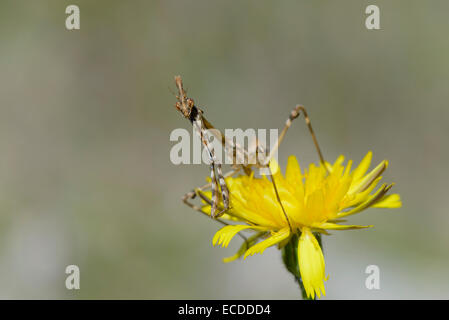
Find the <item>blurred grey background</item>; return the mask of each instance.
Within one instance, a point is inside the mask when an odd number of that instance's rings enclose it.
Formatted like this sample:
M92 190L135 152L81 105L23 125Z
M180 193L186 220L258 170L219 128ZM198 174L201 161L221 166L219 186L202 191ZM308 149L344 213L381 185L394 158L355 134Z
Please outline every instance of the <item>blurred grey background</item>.
M169 299L238 299L242 298L293 299L301 298L295 282L282 266L280 252L273 247L264 254L228 264L220 262L240 245L237 238L228 249L212 248L211 239L220 226L183 205L179 198L193 187L203 184L209 173L207 165L175 166L169 160L171 130L191 126L174 108L173 75L181 74L190 94L217 128L280 128L296 103L306 105L326 159L333 161L341 153L357 162L371 149L376 163L386 158L391 162L384 180L397 183L393 190L401 194L404 208L393 210L372 209L352 218L350 222L376 225L370 230L336 232L323 238L328 280L326 299L360 299L449 298L448 202L449 72L448 1L204 1L10 1L0 3L0 298ZM297 121L280 149L280 162L284 167L288 155L295 154L303 164L318 160L304 124ZM370 31L365 28L365 7L371 3L381 7L381 31ZM65 30L65 8L72 3L80 6L81 30ZM81 269L81 289L70 291L65 288L65 268L72 263ZM371 264L380 266L380 290L365 289L365 267Z

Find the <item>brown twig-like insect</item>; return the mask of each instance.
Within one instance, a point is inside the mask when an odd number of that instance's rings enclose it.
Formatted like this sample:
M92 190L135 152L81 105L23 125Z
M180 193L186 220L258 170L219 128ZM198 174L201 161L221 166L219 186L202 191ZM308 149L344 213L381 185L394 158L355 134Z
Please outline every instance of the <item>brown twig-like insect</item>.
M191 122L196 131L199 135L202 143L208 152L210 163L210 172L212 195L211 216L214 218L221 216L225 211L229 209L229 191L223 176L221 164L216 159L213 148L209 141L206 130L212 127L202 115L203 111L195 106L193 99L187 97L182 84L182 80L180 76L175 76L175 82L177 86L179 95L177 97L178 101L175 106L183 115L186 118ZM223 201L225 208L218 213L216 213L218 205L217 175L220 186Z
M223 224L228 224L218 218L230 209L230 197L229 190L224 179L243 170L245 174L250 175L252 171L252 166L259 168L269 168L269 161L278 149L293 121L302 113L304 117L320 159L320 162L324 164L324 160L305 108L302 106L298 105L292 110L278 139L267 157L266 152L256 141L256 154L251 154L246 150L236 143L227 139L221 132L213 127L211 123L203 116L203 111L196 106L193 99L187 97L186 93L183 87L181 76L175 76L175 82L178 90L177 101L175 106L182 114L186 118L191 122L195 130L201 138L202 143L208 153L210 162L210 172L211 182L188 193L181 199L190 207L204 214L209 215L201 208L188 201L198 196L211 205L211 211L210 216ZM225 152L229 152L234 161L232 165L233 169L225 175L223 175L221 164L216 159L213 147L209 141L208 130L215 129L213 132L219 132L218 137L222 144L225 148ZM279 204L289 224L288 217L284 209L273 177L270 175L274 190ZM256 162L235 163L235 158L244 159L252 159ZM211 201L203 192L209 188L213 191ZM219 207L219 190L220 188L223 207Z

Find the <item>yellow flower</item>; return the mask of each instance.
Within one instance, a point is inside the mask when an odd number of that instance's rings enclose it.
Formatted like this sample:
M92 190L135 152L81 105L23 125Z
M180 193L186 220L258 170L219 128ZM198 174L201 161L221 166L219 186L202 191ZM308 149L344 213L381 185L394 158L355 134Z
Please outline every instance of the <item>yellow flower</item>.
M243 255L244 258L257 253L262 253L267 248L276 244L282 248L294 234L300 234L298 246L298 263L302 281L308 297L321 296L321 292L325 295L324 281L326 280L324 256L314 233L328 234L326 230L342 230L366 228L372 226L346 225L338 224L343 218L357 213L370 207L385 208L397 208L401 206L399 194L385 195L393 185L382 184L374 193L373 191L381 179L381 174L388 167L388 162L384 160L370 172L366 173L371 162L373 152L368 152L357 168L351 172L351 159L346 166L342 165L345 157L341 156L332 165L328 163L318 166L311 164L303 174L295 157L289 156L285 176L281 173L277 164L272 160L270 167L282 205L280 206L271 180L264 175L260 178L244 175L225 179L230 191L231 209L221 218L236 222L243 222L244 224L227 225L218 231L213 238L213 244L227 247L232 238L241 231L248 229L259 231L245 243L235 255L224 260L228 262L236 259ZM202 208L210 214L210 206L206 205ZM205 193L209 198L211 193Z

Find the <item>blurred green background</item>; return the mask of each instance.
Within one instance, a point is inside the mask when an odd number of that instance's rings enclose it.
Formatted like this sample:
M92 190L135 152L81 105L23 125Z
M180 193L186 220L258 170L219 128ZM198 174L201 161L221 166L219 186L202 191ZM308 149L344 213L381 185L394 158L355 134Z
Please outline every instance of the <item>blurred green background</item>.
M449 298L449 217L447 199L448 190L449 134L449 25L447 1L205 1L10 1L0 3L0 298L235 299L247 298L286 299L301 298L295 282L282 266L279 250L272 248L258 256L228 264L220 262L240 245L237 238L228 249L212 248L211 240L219 225L189 209L180 201L181 195L204 182L209 173L207 165L173 165L169 159L171 130L191 126L175 109L173 75L181 74L190 94L205 111L206 116L219 128L277 128L283 125L291 109L299 102L307 107L326 159L333 161L340 153L358 162L371 149L376 163L385 158L391 161L384 180L397 183L393 190L402 196L404 208L393 210L372 209L352 218L351 223L374 224L375 228L359 231L334 232L332 236L323 238L328 280L326 298L358 299ZM304 124L296 122L279 151L283 166L289 154L296 154L303 165L318 160ZM381 31L370 31L365 28L365 7L371 3L381 7ZM70 3L80 6L81 30L68 32L65 27L65 9ZM72 263L81 269L81 290L65 289L65 268ZM380 290L365 289L365 267L371 264L380 266Z

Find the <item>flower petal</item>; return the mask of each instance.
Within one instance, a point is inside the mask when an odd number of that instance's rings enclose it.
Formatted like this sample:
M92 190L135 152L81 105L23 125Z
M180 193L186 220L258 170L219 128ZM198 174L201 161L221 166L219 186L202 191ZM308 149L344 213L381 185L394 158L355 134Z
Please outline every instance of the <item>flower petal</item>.
M231 262L238 259L242 256L243 256L247 249L256 243L259 239L259 238L263 236L266 232L258 232L258 233L252 236L242 243L242 244L237 253L229 257L223 258L223 262L226 263Z
M274 233L267 239L253 246L247 250L244 256L244 258L248 257L249 255L253 255L257 253L258 253L262 254L266 248L267 248L280 242L284 240L290 236L290 229L288 228L284 228L279 231L275 233Z
M376 204L379 200L383 198L386 193L390 190L393 185L393 184L386 186L384 183L375 194L370 197L364 202L360 204L356 207L348 211L343 211L338 213L336 217L343 217L351 215L358 213L363 210Z
M353 172L353 181L356 181L363 177L364 173L365 174L369 167L372 159L372 151L369 151L362 160L358 166Z
M398 208L402 206L402 203L399 194L390 194L392 195L385 196L372 206L372 207L379 208Z
M376 187L382 178L382 176L379 176L378 178L374 180L368 188L363 191L349 196L348 199L349 199L344 205L342 209L351 207L356 206L366 201L371 196L370 194Z
M281 174L279 165L275 159L271 159L269 165L269 167L271 175L276 176L280 175Z
M301 236L298 245L298 259L300 272L303 284L308 297L315 298L315 294L319 297L321 296L321 292L325 295L324 281L326 280L325 273L325 263L322 251L316 239L309 228L303 228Z
M214 236L212 241L213 245L214 246L218 244L219 245L226 248L229 244L233 237L239 232L245 229L264 230L266 230L266 228L249 225L228 225L218 230Z
M303 186L302 185L302 176L300 166L295 156L292 155L288 157L288 160L286 170L286 174L285 174L287 182L294 186L299 185Z
M236 221L240 221L242 220L238 218L227 213L224 213L221 217L220 215L220 220ZM209 205L205 205L201 207L202 212L210 216L211 214L211 206ZM232 208L228 211L226 212L232 212Z
M317 223L316 227L318 228L330 230L347 230L360 229L374 227L371 225L367 226L355 225L341 225L333 223L328 222L318 225Z
M362 178L358 179L360 180L354 182L354 183L349 190L348 194L353 194L364 191L366 189L377 179L388 166L388 161L384 160L375 168L369 173Z
M331 172L333 172L337 167L341 166L344 161L345 158L344 155L340 155L336 160L332 166L332 168Z

